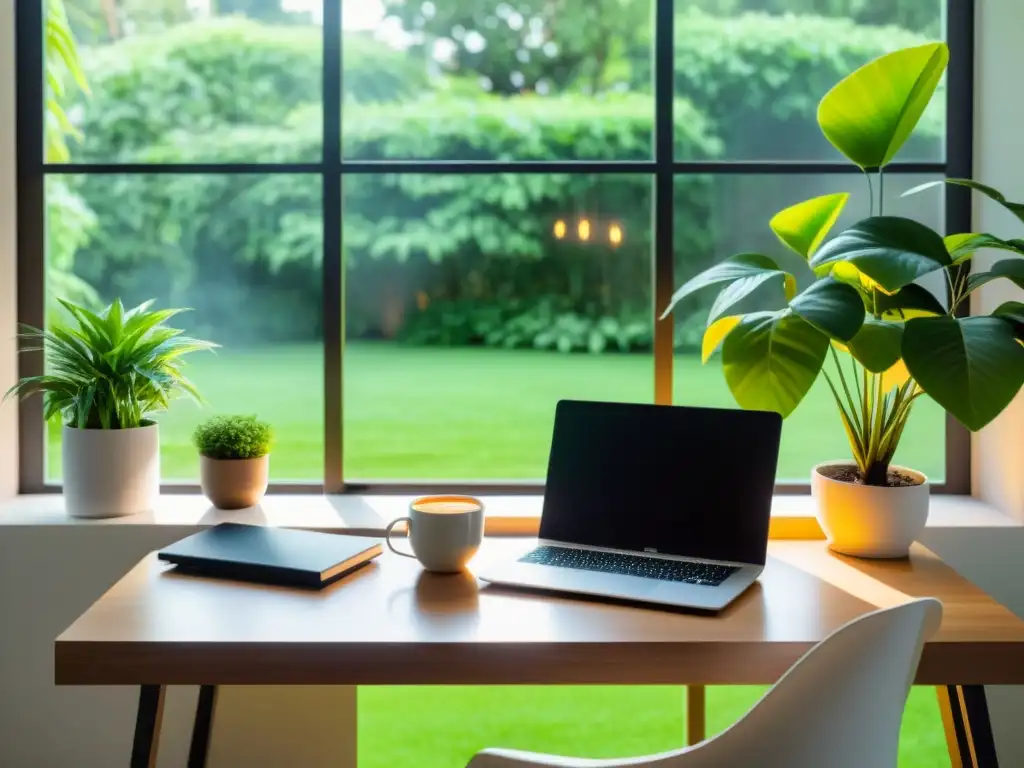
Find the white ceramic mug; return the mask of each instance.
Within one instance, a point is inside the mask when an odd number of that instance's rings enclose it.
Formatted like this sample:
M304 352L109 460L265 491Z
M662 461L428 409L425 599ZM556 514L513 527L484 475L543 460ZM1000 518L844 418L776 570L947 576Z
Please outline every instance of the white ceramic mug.
M483 538L484 506L480 500L470 496L445 495L420 497L410 504L409 516L395 519L386 527L385 536L389 548L398 555L416 558L426 570L439 573L453 573L463 571L469 561L477 551ZM391 534L394 527L401 522L408 523L408 536L412 550L412 554L398 550L391 542Z

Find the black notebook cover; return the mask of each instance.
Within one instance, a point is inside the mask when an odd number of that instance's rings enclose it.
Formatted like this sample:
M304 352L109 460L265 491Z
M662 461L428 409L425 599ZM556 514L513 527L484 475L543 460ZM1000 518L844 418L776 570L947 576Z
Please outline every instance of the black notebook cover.
M373 559L382 552L381 541L371 538L230 523L223 523L188 537L160 551L157 558L176 564L179 571L202 575L292 586L321 588Z

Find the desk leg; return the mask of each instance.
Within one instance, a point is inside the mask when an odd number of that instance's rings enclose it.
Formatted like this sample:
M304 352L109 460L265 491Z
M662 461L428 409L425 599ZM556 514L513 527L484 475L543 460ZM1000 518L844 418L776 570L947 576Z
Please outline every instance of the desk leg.
M156 768L158 748L164 701L165 688L161 685L143 685L140 689L140 695L130 764L131 768Z
M706 688L702 685L687 685L686 690L687 714L686 743L689 747L706 740Z
M961 764L965 768L998 768L998 761L989 716L984 687L980 685L968 685L966 686L947 686L953 730L955 735Z
M211 685L204 685L200 687L187 765L190 768L205 768L208 755L218 690L217 686Z

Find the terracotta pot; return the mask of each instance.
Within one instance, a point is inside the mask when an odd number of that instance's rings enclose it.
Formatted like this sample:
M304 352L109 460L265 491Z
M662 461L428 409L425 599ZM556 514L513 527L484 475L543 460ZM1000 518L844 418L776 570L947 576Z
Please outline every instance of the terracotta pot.
M201 485L203 492L215 507L222 509L238 509L255 506L263 498L268 486L269 454L258 458L246 459L215 459L200 455Z
M156 423L129 429L81 429L64 426L62 432L63 492L66 510L71 517L96 518L125 516L152 510L159 495L160 472L159 457L159 432Z
M900 558L908 556L910 546L923 532L927 520L929 507L929 485L926 476L914 470L893 465L891 468L920 481L917 485L902 487L868 486L836 480L823 475L820 471L824 467L853 466L848 460L821 463L812 470L812 492L817 504L817 518L828 541L829 548L838 553L868 558Z

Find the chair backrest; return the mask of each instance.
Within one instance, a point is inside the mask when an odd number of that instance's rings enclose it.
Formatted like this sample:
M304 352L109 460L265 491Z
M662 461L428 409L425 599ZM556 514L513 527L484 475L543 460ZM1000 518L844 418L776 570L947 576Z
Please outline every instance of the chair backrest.
M698 748L686 763L687 768L706 766L784 766L788 768L876 768L895 767L902 714L926 639L938 629L942 614L941 602L927 597L864 615L840 627L801 658L739 722Z

